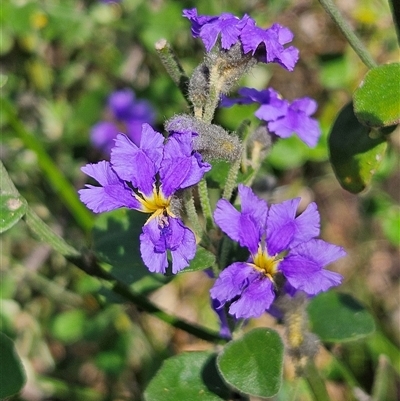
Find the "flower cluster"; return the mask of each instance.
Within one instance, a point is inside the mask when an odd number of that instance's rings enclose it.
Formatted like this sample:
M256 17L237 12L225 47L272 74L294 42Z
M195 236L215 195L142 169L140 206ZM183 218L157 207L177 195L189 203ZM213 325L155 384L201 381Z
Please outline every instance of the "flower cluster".
M242 75L258 61L266 63L275 62L292 71L298 59L298 51L294 46L284 47L294 39L290 30L278 24L262 30L247 14L240 19L226 12L218 16L198 15L196 8L182 12L191 21L193 37L201 37L208 52L203 63L195 69L188 86L189 98L192 103L194 116L186 114L177 115L166 121L165 127L169 134L167 140L146 123L154 118L152 110L146 102L136 100L133 92L129 90L118 91L110 96L108 105L115 121L98 123L92 130L92 140L98 147L111 152L111 160L83 166L82 171L99 182L100 186L87 185L79 192L81 200L97 214L123 207L150 214L140 234L140 251L143 262L151 272L165 273L168 267L168 252L172 259L172 273L177 273L189 265L196 252L196 239L194 234L184 223L179 213L179 191L197 184L211 167L206 160L227 160L232 166L225 184L224 197L229 198L236 184L238 170L245 142L211 122L222 93L227 93ZM286 293L292 295L300 291L311 296L341 283L342 276L323 267L345 255L344 249L317 238L320 232L320 217L315 203L311 203L300 216L296 214L301 198L270 205L256 196L249 187L239 184L238 189L242 207L240 212L226 199L218 200L214 214L215 222L225 234L248 250L250 257L245 261L235 261L221 271L210 291L212 303L221 321L221 335L230 336L223 305L228 305L230 314L238 318L258 317L267 310L273 311L273 303L279 294ZM311 117L317 109L316 101L306 97L289 102L272 89L259 90L242 87L239 99L222 98L221 105L227 107L237 104L260 103L255 115L265 123L260 128L285 139L295 133L309 146L316 146L321 133L317 121ZM199 192L206 221L211 220L211 207L203 198L208 194L203 189ZM115 122L124 123L128 135L118 134L120 126ZM210 251L219 248L210 240Z
M216 223L228 236L250 252L250 258L245 262L234 262L221 272L210 292L212 299L219 301L219 308L230 302L229 313L238 318L257 317L270 308L276 296L275 279L278 274L284 277L291 292L301 290L310 296L340 284L342 276L323 267L346 254L342 248L316 238L319 234L319 214L315 203L311 203L302 214L296 217L296 213L300 198L287 201L269 206L255 195L250 188L239 184L239 194L241 201L241 212L237 211L228 201L223 199L218 201L214 216Z
M245 87L238 90L240 97L235 99L231 98L223 97L221 103L221 107L229 107L235 104L243 104L260 103L261 105L255 113L255 116L261 120L267 122L267 126L269 131L282 138L286 138L296 133L302 141L311 147L315 147L321 134L318 122L310 116L315 113L318 104L312 99L308 97L299 98L291 102L281 98L278 92L271 88L260 90Z
M125 132L134 143L139 144L140 140L141 130L143 123L153 124L155 118L155 114L153 109L147 101L136 99L135 94L131 89L124 89L113 92L109 97L107 104L108 110L111 115L110 121L100 121L92 127L90 136L92 144L98 149L102 151L106 154L109 154L114 144L114 140L119 132Z
M176 273L189 265L189 261L196 255L196 240L192 231L186 227L178 214L179 210L175 195L178 190L189 187L198 183L211 166L203 161L199 153L192 150L192 134L188 132L171 135L165 143L163 135L153 130L149 124L143 124L140 142L138 146L125 135L119 133L112 149L110 162L102 161L96 164L89 164L83 167L82 171L99 182L100 186L87 185L79 192L81 200L96 213L109 211L125 206L151 215L143 227L140 239L140 249L142 260L151 272L165 273L168 266L167 251L170 251L172 258L172 272Z
M183 16L189 19L192 25L191 29L193 37L197 38L201 38L208 53L216 44L219 37L222 50L228 50L238 43L240 43L244 54L250 54L256 58L258 62L269 63L276 62L288 70L292 71L298 59L299 55L298 49L293 46L285 47L284 45L291 42L293 38L293 34L289 29L278 24L273 24L270 28L266 29L258 27L253 19L245 14L241 19L229 13L223 13L217 16L198 15L196 8L183 10Z

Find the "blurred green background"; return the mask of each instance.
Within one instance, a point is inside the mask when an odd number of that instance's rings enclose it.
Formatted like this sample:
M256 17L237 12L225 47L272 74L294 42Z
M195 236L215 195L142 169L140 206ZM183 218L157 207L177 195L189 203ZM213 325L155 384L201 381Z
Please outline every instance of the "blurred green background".
M367 70L352 50L316 0L222 1L123 0L118 3L71 0L3 0L0 9L0 78L2 105L0 112L1 141L0 156L18 189L38 215L74 246L91 245L92 215L71 206L71 199L63 195L53 166L46 161L48 155L62 176L77 190L83 187L87 179L80 169L82 165L104 158L90 145L89 134L92 125L104 118L107 95L117 89L131 87L139 98L148 100L156 110L158 130L162 130L163 122L175 114L189 111L183 97L167 75L154 50L154 43L161 38L169 40L188 75L203 60L202 42L191 37L189 22L181 16L184 8L198 7L199 13L213 15L226 11L240 16L248 12L262 28L278 22L289 27L295 34L294 44L300 49L300 60L292 74L276 65L255 67L240 83L260 90L270 85L288 99L305 96L314 97L320 105L317 114L324 134L316 148L310 150L295 137L279 141L263 165L263 178L273 186L271 197L275 201L301 195L305 202L317 201L322 217L322 238L345 247L350 255L333 267L346 277L342 291L351 293L364 303L375 317L379 332L367 340L339 346L333 351L345 363L364 389L369 390L381 353L390 355L399 387L400 302L399 298L400 184L399 160L400 140L399 132L392 134L389 152L370 189L357 197L340 188L329 165L326 139L337 112L348 101ZM22 221L0 237L0 329L14 340L27 372L28 382L22 393L11 400L140 400L142 391L165 358L183 350L208 349L210 345L167 325L129 305L99 293L100 282L85 275L46 245L35 240ZM379 64L399 60L399 52L388 3L383 0L336 2ZM172 313L217 330L217 320L209 306L208 292L211 282L202 272L180 275L150 295L151 299ZM327 376L332 400L353 400L351 392L329 356L321 352L317 362ZM245 117L253 120L254 105L217 111L216 122L234 131ZM274 325L273 320L266 316L252 325ZM311 400L305 389L298 400ZM293 375L289 366L285 374L289 379ZM285 400L284 387L277 400Z

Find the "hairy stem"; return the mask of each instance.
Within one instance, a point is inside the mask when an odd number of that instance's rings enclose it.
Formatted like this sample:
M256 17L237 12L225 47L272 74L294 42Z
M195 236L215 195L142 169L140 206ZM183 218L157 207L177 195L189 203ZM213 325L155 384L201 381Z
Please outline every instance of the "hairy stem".
M180 63L172 49L169 43L165 39L161 39L155 44L155 48L160 59L174 83L177 85L188 104L192 108L192 104L188 96L188 91L189 79Z
M344 18L332 0L319 0L322 6L334 21L337 25L352 47L357 54L365 65L370 69L378 66L368 51L364 46L358 37L353 31L349 24Z
M203 117L202 118L205 122L209 123L213 120L214 114L219 102L220 98L221 90L223 83L223 79L219 73L219 67L216 63L210 70L210 74L209 81L210 85L209 94L204 109Z
M214 227L214 223L212 215L212 211L209 197L207 184L205 179L203 178L198 184L198 186L200 201L204 217L206 221L206 227L207 231L212 228Z
M184 196L184 205L187 216L193 228L193 229L198 237L202 237L204 230L199 221L199 218L196 209L193 196L193 190L190 188L185 191Z

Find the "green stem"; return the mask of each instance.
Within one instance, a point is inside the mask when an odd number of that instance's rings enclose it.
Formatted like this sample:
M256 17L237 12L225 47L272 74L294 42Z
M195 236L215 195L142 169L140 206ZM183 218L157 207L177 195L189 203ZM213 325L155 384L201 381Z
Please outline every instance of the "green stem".
M35 152L39 165L44 175L55 191L81 228L88 232L91 228L94 220L92 215L79 199L77 192L49 156L38 138L33 134L27 131L23 125L19 120L13 107L9 101L1 97L0 109L6 113L8 122L15 132L22 140L25 146Z
M214 227L214 223L212 215L212 211L209 197L207 184L205 179L203 178L198 184L198 188L200 201L203 213L206 223L206 227L207 231L212 228Z
M168 42L164 39L160 39L155 45L155 48L160 59L174 83L177 85L188 104L192 108L192 104L188 96L189 79L180 63Z
M204 232L204 228L200 224L194 201L193 194L193 190L190 188L185 191L184 196L184 205L186 213L191 224L197 236L201 238Z
M313 360L309 360L304 375L304 377L308 384L314 397L315 401L330 401L330 398L327 392L325 384L321 377L317 368Z
M47 243L52 246L53 249L61 254L66 257L79 257L80 253L74 248L65 242L65 240L57 234L29 207L28 207L24 218L29 228L33 231L40 241Z
M229 201L233 192L233 190L236 186L238 173L241 165L241 154L234 163L231 164L225 184L224 190L223 193L223 198L228 200Z
M354 32L349 24L343 17L338 9L332 0L319 0L322 6L334 21L337 25L352 47L357 54L365 65L370 69L378 66L368 51Z

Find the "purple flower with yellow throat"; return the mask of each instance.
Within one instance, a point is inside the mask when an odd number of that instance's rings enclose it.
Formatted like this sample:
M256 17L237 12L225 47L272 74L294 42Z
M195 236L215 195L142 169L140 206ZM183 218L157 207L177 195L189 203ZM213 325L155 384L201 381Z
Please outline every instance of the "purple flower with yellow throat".
M149 218L143 227L140 237L140 251L143 262L151 272L165 273L168 266L167 252L170 252L172 260L172 272L176 273L189 265L190 260L194 258L196 250L196 242L195 235L183 222L179 215L179 201L176 195L177 191L197 184L206 172L212 167L203 161L199 153L192 150L192 133L179 133L179 137L170 136L166 142L161 133L154 131L149 124L143 124L140 142L138 146L125 135L119 133L111 152L111 160L83 166L82 171L99 182L100 186L87 184L85 188L79 191L80 198L95 214L123 207L150 214Z
M312 296L339 284L343 278L340 274L324 269L326 265L345 255L345 251L340 247L316 238L320 231L320 220L316 204L310 203L303 213L296 217L296 212L301 198L290 200L268 206L265 201L258 198L251 189L243 185L239 185L239 196L241 200L241 212L226 200L219 200L214 214L215 221L225 234L249 250L250 256L246 262L233 262L221 272L210 292L212 299L218 301L220 308L229 303L229 313L237 318L245 318L258 317L270 307L277 295L276 280L277 275L282 275L293 290L302 291Z

